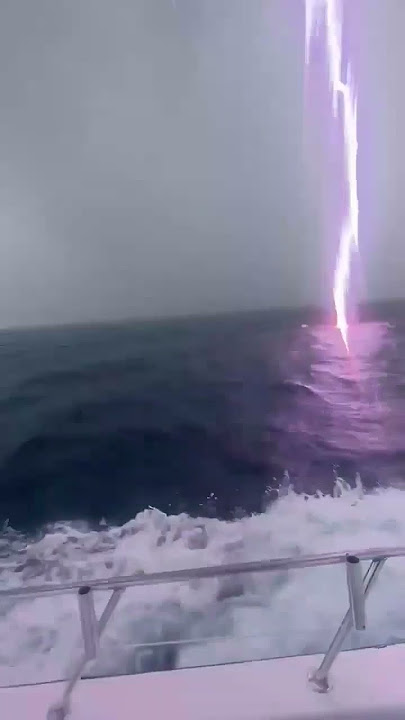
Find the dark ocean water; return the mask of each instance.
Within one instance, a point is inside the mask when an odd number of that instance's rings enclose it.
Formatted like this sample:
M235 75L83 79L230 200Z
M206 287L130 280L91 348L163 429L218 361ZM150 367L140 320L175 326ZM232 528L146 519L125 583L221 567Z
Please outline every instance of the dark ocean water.
M12 526L33 529L50 521L82 519L123 523L150 504L164 511L228 517L262 510L276 488L292 483L299 492L332 491L336 472L353 483L358 472L366 488L381 484L401 485L405 476L405 326L402 306L397 304L367 312L366 322L352 326L350 356L333 326L318 324L306 313L280 312L166 322L0 332L0 339L0 521L9 520Z

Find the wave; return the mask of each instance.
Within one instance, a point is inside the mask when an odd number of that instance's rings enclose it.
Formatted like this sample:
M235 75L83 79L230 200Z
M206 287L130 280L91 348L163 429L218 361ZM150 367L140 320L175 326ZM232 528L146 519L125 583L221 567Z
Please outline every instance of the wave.
M103 526L94 531L82 523L60 522L48 527L43 534L29 538L6 525L0 537L0 588L8 588L43 583L202 566L320 552L353 551L369 547L405 545L405 493L395 487L364 493L360 480L354 489L337 477L334 494L299 495L285 482L279 497L265 512L231 521L190 516L186 514L168 515L150 507L122 526ZM87 671L91 675L120 673L316 652L325 650L348 605L343 567L326 567L151 587L128 588L106 632L98 661ZM0 684L28 683L65 677L80 648L80 632L76 597L68 595L16 602L0 601ZM402 641L405 636L405 609L402 599L405 588L405 559L389 560L368 603L368 630L351 636L350 646L378 645ZM139 665L139 654L134 644L156 643L146 661ZM100 614L109 594L102 592L96 594L97 610Z

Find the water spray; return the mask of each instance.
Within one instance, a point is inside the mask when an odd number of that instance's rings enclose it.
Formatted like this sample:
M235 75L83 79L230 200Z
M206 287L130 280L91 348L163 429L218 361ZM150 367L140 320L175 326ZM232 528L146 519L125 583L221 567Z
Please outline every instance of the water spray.
M343 127L346 181L348 186L348 200L340 231L340 237L335 269L333 294L337 326L347 349L349 349L347 307L347 296L350 280L352 252L358 249L358 231L359 215L357 165L358 142L357 137L357 100L350 63L344 69L342 54L342 0L306 0L306 64L310 63L311 43L314 36L322 27L325 29L329 78L332 100L332 110L336 119L341 119Z

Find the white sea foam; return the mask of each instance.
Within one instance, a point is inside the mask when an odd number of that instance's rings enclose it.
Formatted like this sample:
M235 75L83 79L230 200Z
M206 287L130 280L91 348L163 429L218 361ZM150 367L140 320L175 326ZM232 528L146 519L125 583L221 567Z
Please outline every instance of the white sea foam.
M363 496L361 485L351 490L338 479L334 496L307 497L290 491L271 505L265 513L229 522L184 515L168 516L150 507L121 528L114 527L95 532L60 522L43 538L28 545L21 536L6 528L0 546L3 564L0 574L0 588L44 582L183 568L273 557L332 551L353 551L369 547L405 545L405 492L394 488L382 489ZM170 641L180 638L185 642L176 654L153 654L150 662L179 666L305 653L325 649L347 607L347 594L343 567L333 567L247 576L240 578L201 581L178 585L133 588L126 591L106 632L99 661L90 674L137 671L139 666L133 646L137 643ZM14 684L64 677L80 649L80 633L76 597L71 595L16 602L0 601L0 684ZM369 626L366 632L353 634L351 646L392 643L405 638L405 560L397 559L387 563L368 603ZM101 611L109 595L97 593L97 612Z

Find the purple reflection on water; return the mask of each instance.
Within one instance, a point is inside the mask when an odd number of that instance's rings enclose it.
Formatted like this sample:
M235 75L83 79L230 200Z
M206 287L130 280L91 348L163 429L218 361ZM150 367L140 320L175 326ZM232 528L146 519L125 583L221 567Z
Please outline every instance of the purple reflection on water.
M392 328L387 323L354 323L351 327L351 342L350 357L346 352L337 329L330 326L303 328L297 333L291 346L286 366L287 385L291 387L291 399L280 414L279 421L286 433L283 446L280 451L297 490L314 491L318 489L330 491L333 483L333 467L344 476L353 480L358 471L366 483L395 482L401 475L400 465L403 452L404 409L402 400L399 396L393 368L398 359Z
M387 326L376 323L362 324L358 323L351 326L351 350L349 358L344 352L336 332L330 328L316 328L312 330L313 348L318 357L310 364L314 391L318 393L329 408L328 421L323 427L323 439L331 446L358 453L375 452L377 448L387 448L387 438L382 431L386 426L389 409L380 386L386 375L385 360L380 356L388 341Z

